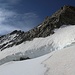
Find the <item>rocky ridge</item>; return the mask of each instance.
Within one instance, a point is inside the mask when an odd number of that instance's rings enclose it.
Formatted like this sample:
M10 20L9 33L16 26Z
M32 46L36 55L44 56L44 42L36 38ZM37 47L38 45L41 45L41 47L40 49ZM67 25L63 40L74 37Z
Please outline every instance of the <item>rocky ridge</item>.
M68 6L64 6L62 7L51 16L47 16L43 22L36 27L32 29L27 32L22 31L18 31L16 30L6 35L0 36L0 49L1 51L5 49L6 48L12 47L12 46L21 44L23 42L28 41L34 39L32 38L46 37L54 33L54 30L59 28L64 25L75 25L75 7L67 5Z

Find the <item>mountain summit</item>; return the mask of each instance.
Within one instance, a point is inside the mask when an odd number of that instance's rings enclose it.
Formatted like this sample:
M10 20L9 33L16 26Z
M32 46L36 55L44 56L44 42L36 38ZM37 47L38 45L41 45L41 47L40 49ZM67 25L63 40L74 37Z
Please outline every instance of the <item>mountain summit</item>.
M0 47L1 51L5 49L6 48L12 47L13 45L17 45L25 41L32 40L33 38L40 37L46 37L52 34L53 34L55 29L59 28L64 25L75 25L75 7L67 5L68 6L64 6L62 7L51 16L47 16L43 22L36 27L32 29L27 32L19 31L16 30L11 33L6 35L0 36Z
M33 38L38 37L45 37L49 36L49 35L54 33L54 31L53 30L60 27L60 26L67 25L71 25L69 24L74 25L75 23L75 7L71 6L64 6L62 7L51 16L49 17L48 15L43 22L39 25L33 29L27 32L31 35L30 36L29 39ZM30 38L30 37L31 37L32 38Z

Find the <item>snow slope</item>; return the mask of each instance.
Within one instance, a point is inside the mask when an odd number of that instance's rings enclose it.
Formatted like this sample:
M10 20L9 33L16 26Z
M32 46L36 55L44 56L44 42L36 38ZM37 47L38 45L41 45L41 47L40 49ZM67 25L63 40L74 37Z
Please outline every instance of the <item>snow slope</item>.
M48 66L48 72L47 70L46 75L75 75L75 45L70 47L69 47L59 51L56 51L51 57L51 58L44 62L46 65L47 68Z
M57 29L54 34L45 38L36 38L31 41L27 41L19 45L11 47L12 48L8 48L0 52L0 65L7 62L14 60L19 60L21 56L22 57L28 57L33 58L41 56L51 52L55 50L59 50L64 48L70 45L73 45L75 42L75 25L73 26L69 26Z
M75 75L75 45L71 46L67 48L65 48L62 50L55 51L40 57L24 61L22 61L10 62L0 66L0 75Z
M0 75L44 75L44 74L46 70L46 68L42 62L47 59L50 55L46 55L38 58L22 61L10 62L0 66Z

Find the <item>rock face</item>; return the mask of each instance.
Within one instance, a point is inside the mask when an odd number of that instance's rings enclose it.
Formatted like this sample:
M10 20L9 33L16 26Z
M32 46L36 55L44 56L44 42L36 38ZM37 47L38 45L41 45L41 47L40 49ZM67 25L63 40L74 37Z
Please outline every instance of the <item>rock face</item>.
M54 33L54 29L59 28L64 25L71 25L69 24L74 25L75 25L75 7L71 6L64 6L62 7L56 12L51 16L49 17L48 15L43 22L39 25L36 27L32 29L27 32L19 31L16 30L11 33L6 35L0 36L0 49L1 51L5 49L6 48L14 46L12 45L17 45L22 43L23 42L28 40L32 40L33 38L40 37L46 37Z

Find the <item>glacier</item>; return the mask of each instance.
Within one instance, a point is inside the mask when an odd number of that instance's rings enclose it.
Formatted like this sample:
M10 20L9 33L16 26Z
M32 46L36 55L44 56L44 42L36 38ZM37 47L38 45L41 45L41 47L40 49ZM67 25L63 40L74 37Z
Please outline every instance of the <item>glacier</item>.
M9 62L4 64L0 66L0 75L75 75L75 45L72 46L68 47L67 47L61 50L55 51L52 52L43 56L40 56L40 57L28 60L20 61L15 61L17 62L13 61Z
M32 59L33 58L35 58L49 53L53 51L61 50L62 49L67 47L71 45L74 45L75 43L75 34L74 36L75 32L75 26L74 25L70 25L68 26L62 27L56 30L54 34L44 38L36 38L31 41L27 41L19 45L15 46L5 49L2 51L0 51L0 65L10 61L17 60L21 59L19 58L22 57L28 57Z
M65 26L58 29L56 29L54 34L49 36L45 38L36 38L31 41L27 41L19 45L15 46L5 49L2 51L0 51L0 75L7 75L5 74L10 75L75 75L75 57L74 59L75 55L75 34L74 36L75 32L75 26L71 26L72 25L68 26ZM16 61L19 60L20 58L21 57L28 57L32 59L20 61ZM15 61L13 61L14 59Z

